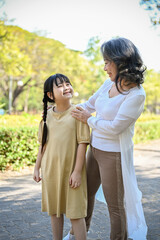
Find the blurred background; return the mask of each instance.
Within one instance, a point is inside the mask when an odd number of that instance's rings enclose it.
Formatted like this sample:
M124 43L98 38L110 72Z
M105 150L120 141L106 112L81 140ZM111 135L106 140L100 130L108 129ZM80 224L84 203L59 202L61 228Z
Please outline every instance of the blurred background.
M108 77L103 70L103 60L100 51L100 47L103 42L115 37L124 37L129 39L138 47L145 65L147 69L144 86L146 93L146 97L145 110L136 125L135 143L146 142L152 139L156 139L160 138L160 65L159 57L160 51L160 0L154 0L86 0L0 0L0 142L0 170L4 170L11 167L14 169L21 168L25 165L32 165L35 160L37 151L37 132L39 121L41 120L43 89L43 82L51 75L57 73L61 73L69 77L73 85L74 91L73 103L76 104L87 100L100 86Z

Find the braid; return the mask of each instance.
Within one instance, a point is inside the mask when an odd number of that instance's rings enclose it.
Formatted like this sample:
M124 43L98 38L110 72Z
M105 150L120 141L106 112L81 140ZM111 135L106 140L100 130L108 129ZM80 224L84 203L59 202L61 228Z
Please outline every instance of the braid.
M46 92L45 91L43 100L44 106L43 104L44 108L43 121L46 122L47 112L47 107L48 97Z
M47 112L47 107L48 97L46 92L45 91L43 101L44 105L43 118L44 124L43 129L42 144L41 152L42 152L45 144L46 144L47 138L48 130L46 122Z

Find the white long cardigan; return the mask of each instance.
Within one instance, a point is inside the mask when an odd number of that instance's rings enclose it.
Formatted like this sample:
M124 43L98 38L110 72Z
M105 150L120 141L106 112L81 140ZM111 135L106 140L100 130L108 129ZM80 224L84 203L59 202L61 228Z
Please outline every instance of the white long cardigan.
M137 182L135 174L133 154L133 143L132 138L134 134L134 124L132 124L132 125L119 135L120 141L121 154L122 176L123 174L124 190L125 208L126 212L128 229L128 237L134 240L145 240L146 238L147 232L147 228L145 220L141 201L142 199L142 194L138 188ZM130 99L133 96L129 96L126 102L126 106L125 107L127 108L129 104L129 108L127 112L128 116L133 117L136 119L140 116L143 110L144 106L144 100L139 106L135 106L130 104L129 103ZM139 91L135 90L136 91L131 94L144 95L145 97L145 93L142 87Z
M145 97L145 93L143 87L139 88L141 89L136 88L127 95L125 100L123 103L123 108L121 108L121 114L125 115L134 119L135 119L134 123L119 135L120 142L121 156L122 173L124 186L124 201L126 214L127 222L128 237L134 240L146 240L147 231L147 227L144 216L142 205L142 193L138 188L133 161L133 143L132 138L134 134L134 126L136 121L141 114L144 108ZM96 195L97 199L105 202L101 186ZM143 96L139 99L143 99L136 105L134 100L132 99L139 95Z

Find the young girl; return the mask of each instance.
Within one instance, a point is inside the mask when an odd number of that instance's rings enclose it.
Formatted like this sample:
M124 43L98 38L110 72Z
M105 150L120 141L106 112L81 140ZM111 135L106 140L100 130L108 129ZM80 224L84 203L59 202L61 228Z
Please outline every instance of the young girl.
M54 239L55 240L61 240L63 236L63 214L70 219L73 227L76 240L86 240L86 231L85 220L87 209L87 197L85 159L86 147L90 140L90 134L88 125L76 120L71 116L71 112L74 108L70 101L73 95L73 89L69 80L67 77L61 74L56 74L49 77L44 84L44 96L43 100L44 106L44 112L43 119L40 123L38 137L40 144L39 150L35 166L33 179L38 182L42 179L42 211L47 212L51 217L51 221ZM52 102L56 105L47 111L47 102ZM41 169L42 178L40 176L40 167Z

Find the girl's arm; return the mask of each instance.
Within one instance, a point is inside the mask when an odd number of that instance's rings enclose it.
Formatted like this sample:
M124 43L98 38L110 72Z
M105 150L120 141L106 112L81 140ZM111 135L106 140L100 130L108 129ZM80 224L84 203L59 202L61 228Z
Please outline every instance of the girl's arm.
M37 182L41 181L40 172L41 163L42 157L44 153L45 149L44 150L41 154L41 145L40 145L37 157L36 163L34 169L33 179Z
M76 162L75 167L73 173L72 173L70 178L69 183L72 188L76 188L80 186L81 182L81 175L83 167L85 161L85 157L86 153L87 143L80 143L78 146L77 151Z

